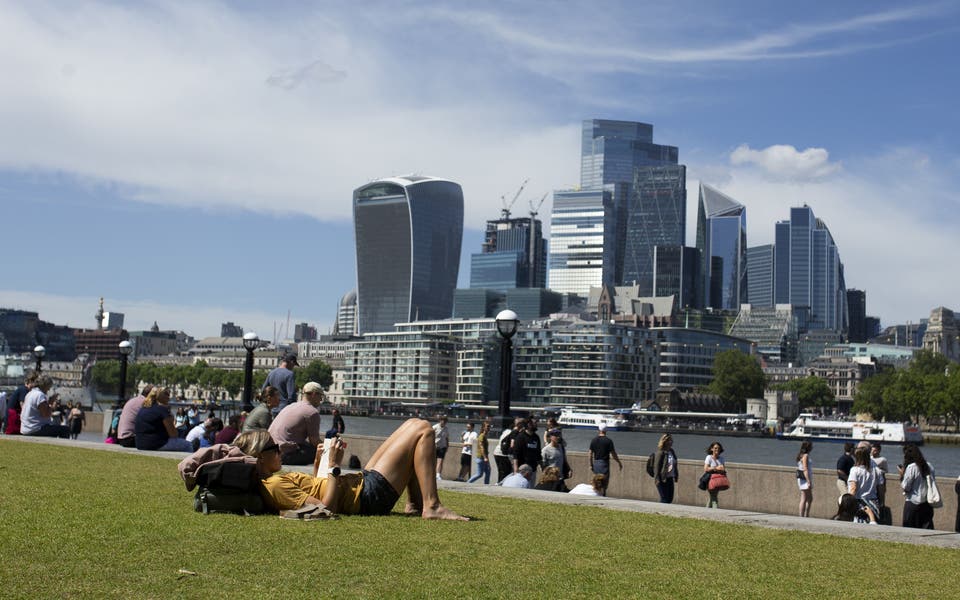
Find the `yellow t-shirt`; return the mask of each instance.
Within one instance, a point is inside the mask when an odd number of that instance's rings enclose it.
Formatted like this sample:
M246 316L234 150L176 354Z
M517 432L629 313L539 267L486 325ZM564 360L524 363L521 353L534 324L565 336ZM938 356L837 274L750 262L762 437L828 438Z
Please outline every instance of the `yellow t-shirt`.
M330 478L317 478L301 472L281 472L262 480L262 494L267 503L279 510L287 510L301 508L309 497L322 499ZM342 488L338 507L328 507L335 512L345 514L358 514L360 507L360 495L363 485L363 473L348 473L340 476L339 484Z

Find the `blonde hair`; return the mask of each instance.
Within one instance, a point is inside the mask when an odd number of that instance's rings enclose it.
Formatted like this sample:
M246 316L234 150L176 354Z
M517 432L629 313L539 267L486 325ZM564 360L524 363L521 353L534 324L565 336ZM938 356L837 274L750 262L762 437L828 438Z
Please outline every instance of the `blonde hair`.
M599 492L603 490L606 486L607 476L603 474L595 474L592 478L591 482L593 489Z
M233 440L233 446L239 449L249 456L259 458L265 447L273 441L268 431L264 429L253 429L240 434Z
M672 437L670 433L665 433L660 437L657 448L662 451L666 442L670 439L672 442Z
M154 404L159 404L160 397L165 394L169 400L171 393L170 388L156 386L151 389L143 403L144 408L150 407Z

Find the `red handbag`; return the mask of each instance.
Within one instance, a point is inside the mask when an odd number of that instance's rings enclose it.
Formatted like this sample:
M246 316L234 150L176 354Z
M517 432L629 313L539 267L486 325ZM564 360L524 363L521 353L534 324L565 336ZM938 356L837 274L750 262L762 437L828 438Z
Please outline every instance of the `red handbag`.
M730 485L729 480L725 473L713 473L711 476L708 486L708 491L721 491L729 489Z

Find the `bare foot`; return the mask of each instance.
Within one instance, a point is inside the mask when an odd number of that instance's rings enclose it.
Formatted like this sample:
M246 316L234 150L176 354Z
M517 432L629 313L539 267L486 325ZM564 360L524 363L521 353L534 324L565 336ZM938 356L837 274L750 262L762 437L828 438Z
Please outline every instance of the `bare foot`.
M457 514L441 505L434 508L424 508L422 512L422 516L424 519L445 520L468 521L471 519Z
M418 516L422 514L422 509L419 505L409 502L407 502L404 509L404 515L409 516Z

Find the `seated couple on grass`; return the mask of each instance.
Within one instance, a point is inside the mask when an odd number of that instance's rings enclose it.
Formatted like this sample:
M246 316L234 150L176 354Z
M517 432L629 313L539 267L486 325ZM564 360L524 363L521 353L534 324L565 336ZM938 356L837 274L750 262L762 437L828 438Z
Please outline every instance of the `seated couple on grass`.
M256 458L263 488L262 494L266 502L279 511L301 509L309 505L316 505L338 514L388 515L405 488L408 496L404 513L430 519L469 520L443 507L438 496L435 467L436 461L433 427L425 420L411 419L402 424L376 451L362 472L341 474L339 469L344 453L344 443L338 438L333 439L329 459L329 475L322 478L316 477L321 454L318 449L313 476L298 472L282 472L279 448L266 429L243 432L234 441L234 446L248 455Z

